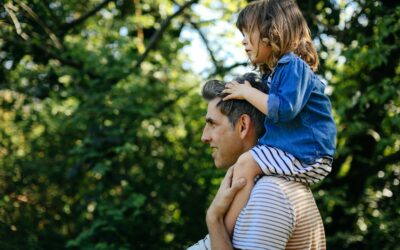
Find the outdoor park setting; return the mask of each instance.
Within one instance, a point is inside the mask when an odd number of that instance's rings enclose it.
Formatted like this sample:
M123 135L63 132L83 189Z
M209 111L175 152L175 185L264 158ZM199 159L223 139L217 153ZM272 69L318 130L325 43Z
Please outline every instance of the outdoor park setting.
M0 249L184 249L207 235L206 212L226 172L215 168L210 147L201 141L207 105L200 94L202 86L209 79L231 80L241 74L254 70L241 44L242 35L235 25L238 14L250 1L220 0L87 0L2 0L0 7ZM400 249L400 5L397 1L375 0L297 0L298 5L307 22L319 56L320 64L316 73L327 84L326 91L330 99L337 128L336 148L331 173L320 183L311 188L325 227L327 249Z

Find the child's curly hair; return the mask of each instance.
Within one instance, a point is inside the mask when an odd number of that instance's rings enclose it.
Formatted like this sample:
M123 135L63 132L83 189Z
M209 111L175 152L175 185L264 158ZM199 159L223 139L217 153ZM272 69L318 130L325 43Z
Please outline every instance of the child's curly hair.
M263 73L268 73L272 71L276 65L280 57L285 54L292 51L304 60L310 66L313 71L317 70L319 61L317 53L311 38L310 31L306 22L298 6L291 0L259 0L250 3L240 12L236 24L237 28L242 32L246 31L249 35L254 32L259 32L260 38L260 42L264 42L271 47L271 56L265 65L260 65L259 70Z

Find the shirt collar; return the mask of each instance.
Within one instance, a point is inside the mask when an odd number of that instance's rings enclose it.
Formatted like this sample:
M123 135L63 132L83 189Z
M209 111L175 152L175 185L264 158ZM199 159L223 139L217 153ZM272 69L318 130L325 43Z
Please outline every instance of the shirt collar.
M294 53L293 52L289 52L285 54L279 59L277 64L284 64L289 62L290 60L294 55Z

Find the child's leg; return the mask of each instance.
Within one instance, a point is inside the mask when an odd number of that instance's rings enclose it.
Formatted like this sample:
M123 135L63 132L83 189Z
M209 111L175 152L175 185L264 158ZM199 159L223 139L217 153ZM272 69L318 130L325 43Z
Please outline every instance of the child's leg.
M232 235L235 224L238 216L243 208L247 202L251 191L254 185L254 178L262 173L261 169L256 162L250 152L246 152L239 157L237 161L233 166L234 167L233 176L233 181L244 177L246 180L246 186L239 191L236 195L225 217L225 225L228 231L229 235Z
M288 180L300 182L310 185L317 183L324 179L328 175L331 170L332 158L330 157L324 157L316 159L314 163L309 164L302 162L289 153L285 152L280 149L263 145L258 145L252 149L252 155L262 170L265 175L283 176Z

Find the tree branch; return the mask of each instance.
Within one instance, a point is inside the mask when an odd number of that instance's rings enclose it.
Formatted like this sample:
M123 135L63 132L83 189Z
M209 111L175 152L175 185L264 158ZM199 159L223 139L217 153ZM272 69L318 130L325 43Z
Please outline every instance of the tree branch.
M220 62L217 61L214 55L214 53L211 48L208 40L205 36L204 34L198 26L197 24L191 21L190 22L190 23L199 34L202 40L206 47L207 51L208 51L212 61L216 69L217 72L220 67Z
M246 66L249 64L246 62L238 62L226 67L221 67L217 70L216 70L212 73L209 76L209 78L215 77L216 75L220 75L225 74L225 73L230 71L235 68L241 66Z
M191 0L182 6L173 14L163 21L159 30L154 33L150 40L145 52L143 53L134 66L134 68L140 67L140 66L147 57L150 51L154 49L161 36L166 30L172 19L179 15L187 8L198 1L199 0Z
M55 47L59 49L62 48L62 45L58 37L42 22L40 17L27 5L19 0L16 0L16 1L21 8L26 11L29 15L46 33L49 37Z
M71 60L62 56L62 54L59 50L46 47L46 45L39 42L36 42L36 40L40 41L40 39L38 38L29 40L31 41L29 42L25 41L21 41L17 39L13 39L13 36L9 36L4 40L12 44L16 44L22 47L29 48L27 49L29 50L24 53L29 54L30 53L29 49L39 50L41 53L42 57L46 57L58 60L59 61L64 65L66 65L80 70L85 73L89 76L94 79L97 78L102 78L92 72L91 72L84 70L84 65L80 62Z
M245 62L239 62L234 64L227 67L224 67L220 61L219 61L215 58L213 50L211 48L210 43L209 41L201 30L197 23L190 21L190 23L199 34L202 40L205 45L208 52L215 67L215 68L214 72L209 75L209 77L213 77L219 74L224 74L222 73L228 72L233 69L240 66L245 66L248 64Z
M22 31L21 25L14 11L15 11L14 6L10 3L8 3L4 5L4 7L6 11L9 15L11 18L11 20L14 25L16 31L19 36L25 40L26 40L29 38L27 34L26 33Z
M87 19L96 13L104 7L113 0L105 0L99 4L89 11L78 18L69 22L68 22L63 25L62 26L60 34L61 38L62 37L71 29L76 26L82 23Z

